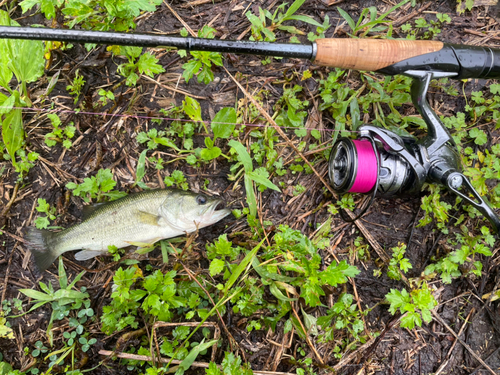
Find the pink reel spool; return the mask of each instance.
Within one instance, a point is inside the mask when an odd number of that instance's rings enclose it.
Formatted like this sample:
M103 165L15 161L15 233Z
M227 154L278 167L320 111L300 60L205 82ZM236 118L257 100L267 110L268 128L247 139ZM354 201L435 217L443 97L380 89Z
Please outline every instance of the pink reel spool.
M378 177L378 156L375 151L372 142L366 139L354 140L347 138L341 138L335 143L330 154L329 165L329 175L332 186L337 193L368 193L375 187Z
M378 176L378 168L377 157L370 141L366 140L352 140L357 150L358 161L356 174L354 182L352 186L349 190L349 192L356 193L367 193L375 186Z

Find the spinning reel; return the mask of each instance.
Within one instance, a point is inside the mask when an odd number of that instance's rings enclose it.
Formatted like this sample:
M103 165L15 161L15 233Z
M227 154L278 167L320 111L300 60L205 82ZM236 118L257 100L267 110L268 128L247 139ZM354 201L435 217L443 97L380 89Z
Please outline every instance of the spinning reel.
M411 89L412 100L427 124L429 134L422 139L400 136L391 131L373 125L364 125L359 128L359 139L340 138L333 146L329 161L329 176L333 189L339 193L372 193L372 198L359 215L358 218L364 214L372 202L376 194L385 197L409 195L419 192L425 182L437 183L445 186L485 215L499 234L500 232L500 218L488 204L475 190L468 179L461 172L462 168L456 145L449 133L427 102L426 95L431 79L455 76L455 73L414 70L408 70L402 73L414 79ZM470 193L475 199L469 198Z

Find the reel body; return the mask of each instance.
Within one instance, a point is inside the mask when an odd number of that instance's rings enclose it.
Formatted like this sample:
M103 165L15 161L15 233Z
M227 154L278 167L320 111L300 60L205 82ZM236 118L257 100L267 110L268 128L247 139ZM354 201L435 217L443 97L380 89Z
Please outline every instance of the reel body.
M333 147L330 156L329 176L334 190L340 193L369 193L378 182L377 195L385 197L410 195L420 190L422 186L416 182L416 174L407 161L398 154L385 148L382 142L370 136L366 136L357 140L346 138L339 139ZM410 138L402 138L403 144L407 151L420 160L419 156L419 148L414 139Z
M372 125L364 125L359 128L359 139L340 138L334 145L330 154L329 165L329 176L332 187L337 193L373 193L372 201L376 194L385 197L411 195L420 192L425 182L436 183L445 186L477 209L488 218L497 232L500 233L500 218L482 197L478 194L465 176L461 173L462 167L456 145L447 130L430 107L426 99L427 89L432 78L454 75L455 73L420 71L406 71L405 74L414 78L411 91L412 99L428 126L428 136L418 140L412 137L402 137L391 131ZM361 214L369 207L370 201Z

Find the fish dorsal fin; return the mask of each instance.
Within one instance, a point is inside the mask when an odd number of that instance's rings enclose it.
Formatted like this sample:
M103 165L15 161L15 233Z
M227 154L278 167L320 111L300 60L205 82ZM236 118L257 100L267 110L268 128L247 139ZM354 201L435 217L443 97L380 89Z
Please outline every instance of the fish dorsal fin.
M139 211L138 216L139 221L142 223L150 225L159 226L159 221L161 218L160 216L146 212L142 211Z
M83 206L82 215L82 220L84 220L88 218L100 207L101 207L107 203L94 203L96 204L92 204Z

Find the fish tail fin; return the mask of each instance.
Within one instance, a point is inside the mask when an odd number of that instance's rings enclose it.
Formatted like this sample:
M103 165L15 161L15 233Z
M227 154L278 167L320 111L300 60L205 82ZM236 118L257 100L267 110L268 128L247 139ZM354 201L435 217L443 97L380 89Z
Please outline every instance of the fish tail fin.
M25 237L31 246L30 250L34 257L35 263L40 272L44 271L54 262L56 258L60 255L54 247L50 245L55 234L55 233L45 230L40 230L31 226L26 233Z

